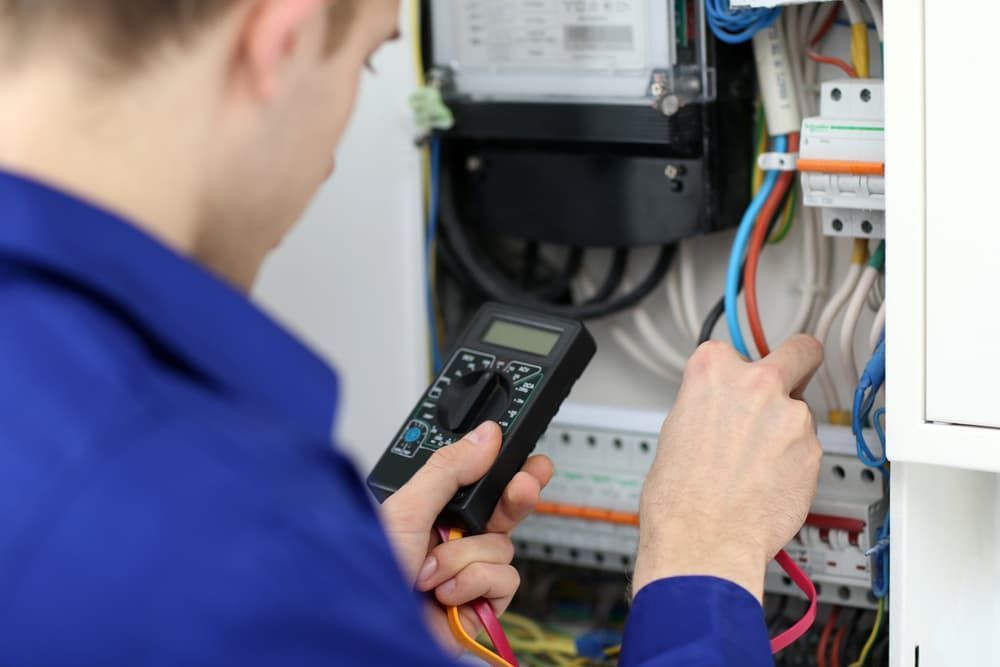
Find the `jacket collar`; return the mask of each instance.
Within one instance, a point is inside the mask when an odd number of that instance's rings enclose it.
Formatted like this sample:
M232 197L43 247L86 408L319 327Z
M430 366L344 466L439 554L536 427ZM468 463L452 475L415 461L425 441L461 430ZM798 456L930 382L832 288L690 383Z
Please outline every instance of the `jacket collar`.
M229 397L294 422L298 428L330 440L338 389L336 376L328 366L250 302L248 298L186 257L179 255L118 216L28 178L0 171L0 262L14 262L42 269L109 301L141 327L148 336L204 376Z

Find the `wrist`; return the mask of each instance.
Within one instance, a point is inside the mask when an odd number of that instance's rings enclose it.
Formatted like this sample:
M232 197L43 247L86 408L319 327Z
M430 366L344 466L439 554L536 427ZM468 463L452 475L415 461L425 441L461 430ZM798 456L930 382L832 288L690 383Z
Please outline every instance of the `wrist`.
M633 595L637 595L642 588L654 581L666 578L685 576L711 576L731 581L750 592L760 603L763 599L764 581L768 559L763 555L760 546L752 541L728 538L723 536L706 534L706 525L692 527L686 522L669 519L658 521L656 526L649 526L649 521L643 521L633 580Z

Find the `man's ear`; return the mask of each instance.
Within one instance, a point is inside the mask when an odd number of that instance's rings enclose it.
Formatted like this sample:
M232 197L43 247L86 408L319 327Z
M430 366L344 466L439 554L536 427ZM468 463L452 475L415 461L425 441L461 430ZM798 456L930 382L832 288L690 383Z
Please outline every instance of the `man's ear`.
M253 7L247 16L242 31L241 52L252 93L262 100L270 100L275 94L280 73L287 59L294 51L311 19L328 5L324 0L254 0Z

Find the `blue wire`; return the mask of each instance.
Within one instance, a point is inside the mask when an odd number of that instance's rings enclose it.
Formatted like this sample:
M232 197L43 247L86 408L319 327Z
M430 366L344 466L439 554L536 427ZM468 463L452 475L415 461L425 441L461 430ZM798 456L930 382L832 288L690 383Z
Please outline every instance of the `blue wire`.
M875 555L875 569L872 587L872 592L875 597L879 599L883 599L888 595L889 585L889 551L890 547L887 543L886 546L878 551ZM876 533L876 542L888 541L890 533L890 516L886 514L885 520Z
M869 447L864 437L863 430L865 422L869 419L877 395L885 382L885 337L884 331L878 345L862 374L855 392L852 413L852 430L856 440L857 457L867 466L879 469L883 475L887 474L884 466L887 461L884 446L884 438L876 419L876 429L883 442L882 452L880 456L876 456Z
M778 171L769 171L760 190L751 202L742 219L732 249L728 267L724 301L728 328L733 345L744 357L751 358L740 326L738 308L738 297L740 289L740 276L749 241L759 214L774 188L779 176ZM782 153L787 151L788 141L787 136L779 136L774 139L774 151Z
M426 228L425 259L425 283L426 303L433 372L436 374L440 372L442 364L434 305L434 297L431 278L432 264L432 257L436 240L440 211L440 197L441 141L439 135L433 135L430 144L430 195L429 212Z
M736 44L748 41L759 31L773 25L780 14L780 8L765 9L761 8L731 10L729 0L706 0L705 4L708 23L715 36L722 41L731 44Z
M885 452L886 438L883 424L881 420L884 419L885 413L886 411L884 407L875 412L872 418L872 422L882 447Z

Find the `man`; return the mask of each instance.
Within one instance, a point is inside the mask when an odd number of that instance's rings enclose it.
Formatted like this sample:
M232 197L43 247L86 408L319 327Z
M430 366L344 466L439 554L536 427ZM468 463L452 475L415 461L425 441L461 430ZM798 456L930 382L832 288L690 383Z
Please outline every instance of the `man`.
M487 424L440 453L382 509L380 524L355 471L329 443L338 389L332 372L251 305L245 296L264 257L280 240L333 167L331 157L347 123L363 67L381 43L397 35L398 0L0 0L0 499L0 665L445 665L454 651L440 605L459 605L483 596L501 613L518 587L509 533L531 510L553 470L546 458L532 458L510 483L486 534L442 545L432 540L432 523L454 490L485 473L501 444L497 425ZM629 665L761 665L771 663L760 604L766 563L800 528L815 489L820 455L809 410L796 397L822 359L819 343L799 336L759 363L747 363L722 343L705 346L693 357L644 490L632 609L622 661Z

